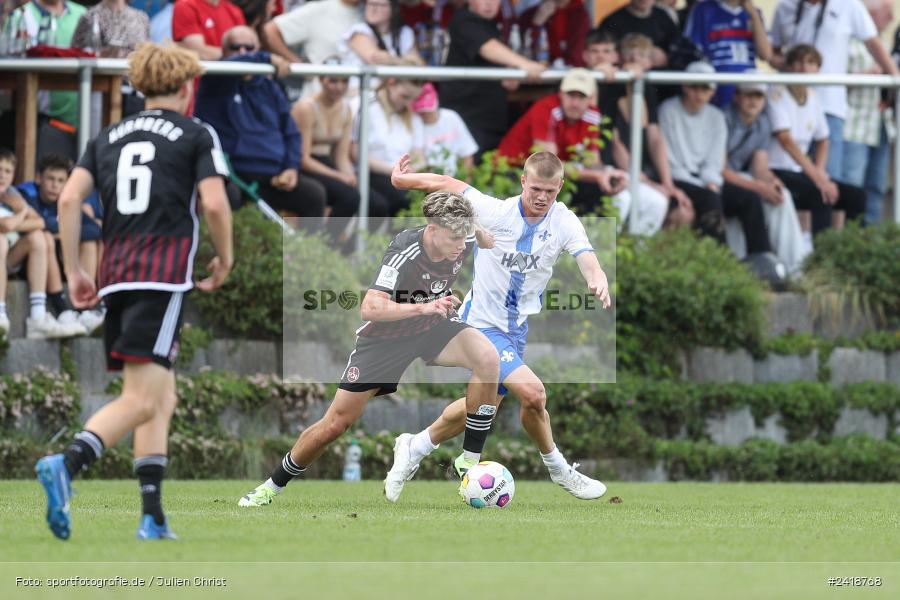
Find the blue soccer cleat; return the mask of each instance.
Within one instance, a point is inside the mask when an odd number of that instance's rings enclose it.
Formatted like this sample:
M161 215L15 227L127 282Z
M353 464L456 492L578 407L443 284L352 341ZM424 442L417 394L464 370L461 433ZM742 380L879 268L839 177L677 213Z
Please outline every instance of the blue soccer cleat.
M138 540L149 540L164 539L177 540L178 536L170 529L166 521L161 525L157 525L154 520L152 515L144 514L143 516L136 536Z
M47 495L47 511L46 516L47 522L53 534L59 539L66 540L70 537L70 528L69 501L72 494L71 485L71 477L64 463L64 458L62 454L55 454L40 459L36 464L35 468L40 482L43 486Z

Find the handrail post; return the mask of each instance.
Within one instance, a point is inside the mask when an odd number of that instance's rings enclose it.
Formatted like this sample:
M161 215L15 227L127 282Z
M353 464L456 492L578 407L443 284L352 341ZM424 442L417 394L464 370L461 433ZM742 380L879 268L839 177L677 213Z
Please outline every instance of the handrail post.
M621 217L629 219L629 230L634 231L634 221L640 213L640 178L642 171L642 156L643 152L642 143L642 129L645 81L642 74L636 75L632 81L631 113L629 134L630 134L629 190L631 198L631 215L622 215Z
M362 253L365 249L364 233L368 231L368 223L370 192L369 147L369 96L372 73L372 66L363 65L359 88L360 100L359 110L358 155L359 172L358 181L360 204L358 212L358 231L356 243L356 253Z
M90 139L91 127L91 102L92 66L88 63L82 62L79 67L78 113L79 119L77 134L78 159L83 154ZM115 93L113 89L109 93Z
M900 224L900 86L894 85L895 96L894 116L895 124L894 155L893 184L893 210L895 223ZM900 80L900 78L895 78L895 82Z

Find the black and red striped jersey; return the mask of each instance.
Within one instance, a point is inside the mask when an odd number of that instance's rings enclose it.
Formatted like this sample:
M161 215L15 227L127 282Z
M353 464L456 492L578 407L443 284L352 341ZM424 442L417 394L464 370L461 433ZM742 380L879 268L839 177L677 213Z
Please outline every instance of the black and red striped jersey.
M193 259L198 246L199 228L196 185L205 178L228 175L228 169L214 129L198 120L167 110L148 110L128 117L106 128L89 143L77 166L91 172L104 207L103 236L104 250L98 276L101 296L121 290L139 290L188 291L192 286Z
M465 260L472 252L475 242L474 234L466 240L466 249L454 260L432 262L422 246L423 227L401 231L393 240L385 253L377 276L369 288L388 293L393 301L399 303L426 303L451 294L452 286ZM356 331L359 336L369 337L398 338L423 334L445 318L437 315L428 315L393 321L367 322Z

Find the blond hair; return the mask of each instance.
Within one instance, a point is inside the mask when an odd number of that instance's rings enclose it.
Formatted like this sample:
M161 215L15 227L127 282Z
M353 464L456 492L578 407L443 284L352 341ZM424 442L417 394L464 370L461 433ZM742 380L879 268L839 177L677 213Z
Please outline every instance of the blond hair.
M187 82L202 74L202 68L195 53L171 44L163 45L151 43L143 43L130 55L128 76L132 86L148 98L175 94Z
M421 88L423 84L418 81L411 80L385 79L379 86L376 93L376 97L385 114L386 120L389 124L394 115L398 116L408 132L413 133L413 117L414 113L409 105L401 111L396 111L390 102L388 94L388 89L392 81L394 85L406 85ZM393 57L383 64L402 66L420 66L421 62L411 57L395 58Z
M475 228L475 213L471 203L460 194L451 192L440 191L429 194L423 201L422 210L429 223L448 229L456 235L473 235Z
M564 174L564 167L562 162L556 154L545 151L541 151L533 154L525 161L524 170L526 174L542 180L549 180L557 178L562 178Z

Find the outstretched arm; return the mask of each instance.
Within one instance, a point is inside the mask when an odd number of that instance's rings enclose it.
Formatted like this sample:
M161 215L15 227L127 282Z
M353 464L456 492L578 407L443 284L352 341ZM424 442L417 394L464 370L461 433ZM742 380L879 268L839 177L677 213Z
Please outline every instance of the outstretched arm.
M606 274L604 273L594 252L581 252L576 257L576 262L592 294L600 301L604 309L609 308L611 302L609 292L609 286Z
M471 186L467 183L445 175L429 173L415 173L411 171L410 166L411 159L409 154L404 154L394 166L391 176L392 185L399 189L413 189L430 193L438 191L444 191L462 193Z

